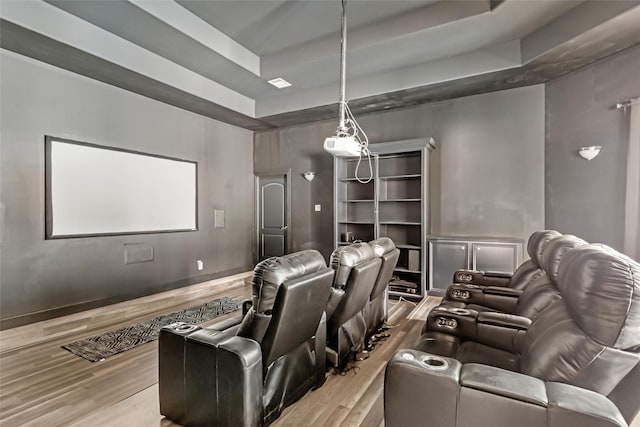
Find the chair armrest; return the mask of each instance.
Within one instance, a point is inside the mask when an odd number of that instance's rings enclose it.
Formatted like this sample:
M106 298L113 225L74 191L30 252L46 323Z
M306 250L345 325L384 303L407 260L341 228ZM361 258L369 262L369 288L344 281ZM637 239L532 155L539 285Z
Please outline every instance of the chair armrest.
M514 353L518 353L522 339L532 321L526 318L509 314L494 312L479 312L467 309L452 308L444 306L437 306L429 313L423 332L438 332L447 334Z
M249 426L260 425L262 421L263 370L260 344L253 340L237 336L229 337L226 333L212 330L202 329L187 336L185 354L185 425L228 425Z
M482 286L466 284L454 284L449 286L446 292L445 301L453 301L468 304L474 304L488 307L500 311L510 313L515 312L516 307L519 296L522 294L522 290L517 290L504 287L490 286Z
M435 356L415 350L401 350L393 355L386 367L384 393L385 427L394 427L424 424L426 419L431 424L443 427L453 427L470 425L504 427L517 425L523 427L536 426L559 427L563 426L606 427L623 427L627 425L614 404L603 395L570 385L547 382L522 374L480 364L463 364L452 358ZM420 405L415 405L415 396L420 396Z
M442 300L447 301L453 301L468 304L474 303L482 305L484 301L484 295L483 291L485 287L471 284L464 284L454 283L447 288L445 298Z
M454 273L453 282L455 283L480 285L485 286L498 286L505 287L509 285L512 274L500 272L489 272L470 270L459 270Z
M531 324L531 320L527 318L520 316L510 314L495 312L479 312L477 318L478 324L498 326L508 328L522 330L526 331Z
M504 313L492 312L483 312L478 315L477 323L477 335L474 341L513 353L519 353L526 332L532 321L524 317Z
M170 419L180 424L184 424L185 402L184 377L184 354L187 336L201 328L199 326L188 324L184 322L177 322L169 325L165 326L160 330L158 342L158 376L160 413Z
M434 308L429 312L423 332L440 332L466 339L476 340L477 335L477 322L478 312L464 308L449 307L442 305Z

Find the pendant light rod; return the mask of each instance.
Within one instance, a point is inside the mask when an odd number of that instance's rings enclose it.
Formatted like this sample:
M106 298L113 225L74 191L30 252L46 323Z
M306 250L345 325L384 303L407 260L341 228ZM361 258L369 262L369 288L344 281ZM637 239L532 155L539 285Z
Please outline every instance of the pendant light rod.
M346 101L346 55L347 33L346 1L347 0L342 0L341 36L340 81L340 92L339 115L339 122L338 131L346 131L346 113L345 109Z

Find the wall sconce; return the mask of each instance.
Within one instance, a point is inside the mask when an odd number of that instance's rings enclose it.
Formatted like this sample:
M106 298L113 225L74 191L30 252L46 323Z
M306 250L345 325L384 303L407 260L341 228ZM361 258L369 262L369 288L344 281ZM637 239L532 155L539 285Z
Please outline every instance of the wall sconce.
M581 157L586 160L589 161L595 158L600 152L602 148L602 146L589 146L585 147L581 147L578 152Z
M312 171L307 171L302 174L305 179L309 182L313 181L316 175L316 172Z

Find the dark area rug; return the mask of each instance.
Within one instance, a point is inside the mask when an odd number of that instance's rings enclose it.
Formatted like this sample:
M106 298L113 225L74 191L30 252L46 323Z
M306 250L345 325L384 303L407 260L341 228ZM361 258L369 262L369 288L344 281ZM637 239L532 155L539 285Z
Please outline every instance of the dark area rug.
M239 300L223 297L204 304L169 314L156 317L147 321L96 336L84 339L62 346L65 349L92 362L101 361L108 357L157 339L161 328L175 322L183 322L193 324L200 324L220 316L239 309L243 303Z

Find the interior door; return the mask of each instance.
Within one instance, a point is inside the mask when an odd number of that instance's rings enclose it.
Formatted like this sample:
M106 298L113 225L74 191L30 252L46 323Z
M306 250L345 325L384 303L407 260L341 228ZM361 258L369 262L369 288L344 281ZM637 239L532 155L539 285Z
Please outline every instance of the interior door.
M287 179L286 175L258 176L258 251L259 261L274 256L280 256L287 253L288 225L288 196Z

